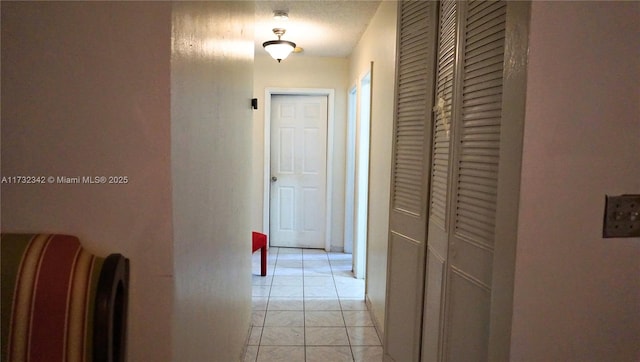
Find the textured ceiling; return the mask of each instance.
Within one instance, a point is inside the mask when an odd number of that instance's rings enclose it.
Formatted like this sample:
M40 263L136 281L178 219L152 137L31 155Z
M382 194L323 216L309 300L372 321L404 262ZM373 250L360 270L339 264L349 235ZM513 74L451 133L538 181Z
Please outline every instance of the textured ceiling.
M348 57L364 32L381 1L364 1L348 0L336 1L316 0L314 1L256 1L255 24L255 48L256 54L267 54L261 45L264 41L278 39L271 30L277 27L286 28L286 33L281 39L292 41L305 50L301 53L291 56L305 56ZM278 21L273 18L274 10L286 10L289 14L289 20Z

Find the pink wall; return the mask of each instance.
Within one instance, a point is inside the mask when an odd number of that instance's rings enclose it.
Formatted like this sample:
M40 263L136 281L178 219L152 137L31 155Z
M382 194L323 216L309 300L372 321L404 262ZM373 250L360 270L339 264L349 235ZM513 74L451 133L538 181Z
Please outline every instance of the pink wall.
M605 194L640 193L640 25L640 2L541 2L533 1L532 8L527 98L513 321L512 361L632 361L640 357L640 238L606 239L601 238Z
M88 250L101 256L118 251L131 259L131 279L129 325L129 361L166 361L171 352L171 309L173 288L170 153L170 64L171 5L163 2L70 2L52 3L2 2L2 176L30 175L59 176L128 176L128 184L91 185L87 184L2 185L2 232L49 232L76 234Z

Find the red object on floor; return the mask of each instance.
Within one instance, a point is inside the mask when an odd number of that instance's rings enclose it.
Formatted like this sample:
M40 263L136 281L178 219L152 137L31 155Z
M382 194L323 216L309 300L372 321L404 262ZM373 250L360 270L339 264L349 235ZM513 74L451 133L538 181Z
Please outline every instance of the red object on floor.
M266 276L267 272L266 273L267 267L267 235L257 232L252 232L252 253L261 248L261 276Z

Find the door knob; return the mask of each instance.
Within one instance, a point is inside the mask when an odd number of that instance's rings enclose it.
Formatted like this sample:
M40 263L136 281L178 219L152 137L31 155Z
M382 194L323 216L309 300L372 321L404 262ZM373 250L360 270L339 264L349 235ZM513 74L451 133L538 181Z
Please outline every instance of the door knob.
M275 182L279 179L275 176L272 176L271 179L274 183Z

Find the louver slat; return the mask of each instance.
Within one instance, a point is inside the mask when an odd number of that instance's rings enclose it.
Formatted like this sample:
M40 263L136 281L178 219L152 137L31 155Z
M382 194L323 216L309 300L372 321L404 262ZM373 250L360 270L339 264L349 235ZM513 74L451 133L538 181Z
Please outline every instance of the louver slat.
M459 152L457 167L460 176L457 183L455 233L471 241L493 248L495 221L501 114L506 6L504 2L469 3L466 21L463 78L462 104Z
M393 192L393 209L416 215L424 214L424 203L423 194L425 155L424 145L425 117L431 110L427 108L426 96L428 89L428 61L429 37L424 35L428 32L427 8L429 5L425 2L403 2L402 7L401 20L403 25L400 30L399 39L397 101L395 140Z
M438 51L438 60L436 80L436 97L435 104L444 103L443 108L435 111L434 118L433 165L432 163L430 219L444 227L445 223L447 191L447 185L449 178L449 164L451 113L454 76L454 70L456 39L456 29L457 5L455 1L442 1L441 6Z

